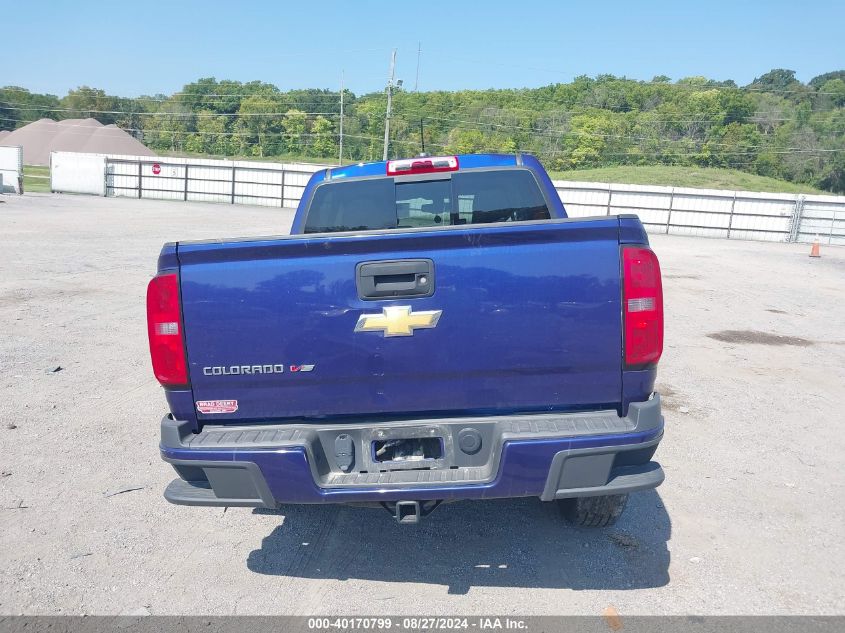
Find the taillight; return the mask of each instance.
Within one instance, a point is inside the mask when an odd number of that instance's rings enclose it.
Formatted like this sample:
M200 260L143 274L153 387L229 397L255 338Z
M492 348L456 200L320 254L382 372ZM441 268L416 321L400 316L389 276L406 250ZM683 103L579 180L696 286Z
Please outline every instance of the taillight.
M623 276L624 290L623 294L625 361L628 366L640 366L657 364L661 356L663 347L663 333L664 327L662 285L659 262L655 254L649 248L637 247L624 247L622 251L623 257Z
M147 315L150 350L154 374L160 383L165 386L187 385L188 381L187 367L181 325L177 274L163 274L152 279L149 283L147 291Z
M442 156L438 157L422 157L409 159L391 160L387 162L387 175L405 175L455 171L459 169L458 156Z

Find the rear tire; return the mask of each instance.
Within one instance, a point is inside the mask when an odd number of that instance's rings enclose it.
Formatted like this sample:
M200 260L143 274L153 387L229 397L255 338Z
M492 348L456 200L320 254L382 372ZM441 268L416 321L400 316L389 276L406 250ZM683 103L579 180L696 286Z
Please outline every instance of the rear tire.
M591 497L583 497L563 499L556 501L561 513L568 522L579 527L606 527L614 525L625 509L628 498L628 494Z

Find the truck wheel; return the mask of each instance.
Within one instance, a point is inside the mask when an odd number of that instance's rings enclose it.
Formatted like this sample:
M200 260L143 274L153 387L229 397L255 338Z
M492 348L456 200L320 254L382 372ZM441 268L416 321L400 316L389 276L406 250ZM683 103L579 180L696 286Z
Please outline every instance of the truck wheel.
M628 494L591 497L585 497L562 499L557 501L560 510L564 518L573 525L581 527L606 527L614 525L626 506Z

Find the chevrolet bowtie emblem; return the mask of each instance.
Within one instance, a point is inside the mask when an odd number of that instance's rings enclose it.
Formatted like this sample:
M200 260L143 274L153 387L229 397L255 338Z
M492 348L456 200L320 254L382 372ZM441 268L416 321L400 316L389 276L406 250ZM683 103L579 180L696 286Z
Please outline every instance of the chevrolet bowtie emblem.
M413 312L411 306L392 306L383 308L382 314L362 314L359 318L355 327L355 332L382 332L384 337L407 336L412 336L415 329L428 329L436 327L443 310Z

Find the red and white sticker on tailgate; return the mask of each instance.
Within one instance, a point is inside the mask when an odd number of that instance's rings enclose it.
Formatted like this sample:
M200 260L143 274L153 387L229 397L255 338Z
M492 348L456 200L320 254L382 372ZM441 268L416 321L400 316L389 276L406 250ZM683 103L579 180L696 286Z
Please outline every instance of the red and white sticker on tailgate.
M238 400L208 400L206 401L196 401L196 407L198 412L204 414L220 414L233 413L238 410Z

